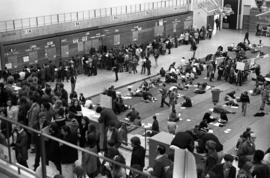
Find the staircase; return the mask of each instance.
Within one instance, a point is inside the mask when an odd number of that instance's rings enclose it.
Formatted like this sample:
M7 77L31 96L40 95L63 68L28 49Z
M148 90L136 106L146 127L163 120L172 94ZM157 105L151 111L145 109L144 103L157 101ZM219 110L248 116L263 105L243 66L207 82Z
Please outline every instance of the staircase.
M218 10L222 9L222 0L202 0L200 1L196 1L198 2L194 4L194 8L199 8L204 10L205 12L210 13L216 10Z

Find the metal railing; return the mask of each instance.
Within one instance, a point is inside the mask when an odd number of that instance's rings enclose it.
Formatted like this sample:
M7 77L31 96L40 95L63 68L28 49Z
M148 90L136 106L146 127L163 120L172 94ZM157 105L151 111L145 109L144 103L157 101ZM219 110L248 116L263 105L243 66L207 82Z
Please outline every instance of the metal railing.
M40 144L40 152L42 176L42 178L47 178L46 161L46 155L45 144L45 140L52 140L64 145L71 147L75 149L80 152L89 154L112 164L114 164L131 171L148 178L155 178L155 177L128 166L106 157L90 151L68 142L52 136L47 134L42 131L36 130L34 129L14 121L6 118L7 117L0 116L0 121L2 122L6 122L13 125L22 127L24 129L29 133L36 134L36 136L38 136ZM22 170L28 173L33 175L33 171L13 161L12 160L11 152L12 148L9 139L5 139L7 140L7 145L8 152L7 159L3 159L1 156L0 159L1 159L8 162L10 164L17 167L18 171L18 174L20 174ZM12 133L11 132L8 128L8 133Z
M96 9L84 11L73 12L58 14L43 16L18 19L4 21L0 21L0 32L6 32L25 29L35 28L71 22L92 21L98 20L102 21L107 17L109 21L105 20L107 25L109 24L121 21L132 20L132 15L134 19L139 17L135 17L139 15L141 19L150 15L155 16L164 14L177 13L172 11L173 8L178 8L176 12L184 12L189 10L190 6L190 0L162 0L162 1L137 4L106 8Z

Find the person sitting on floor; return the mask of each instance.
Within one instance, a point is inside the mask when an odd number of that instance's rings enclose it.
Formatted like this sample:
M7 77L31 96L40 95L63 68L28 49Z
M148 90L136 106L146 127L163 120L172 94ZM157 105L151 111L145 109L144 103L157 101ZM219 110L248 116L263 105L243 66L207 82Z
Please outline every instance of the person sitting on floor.
M212 110L210 110L210 111L205 113L202 120L206 120L207 124L212 122L216 121L216 118L214 118L211 116L212 112Z
M205 82L203 83L197 83L198 86L197 87L194 92L194 93L198 94L202 94L206 92L207 83Z
M125 116L130 120L128 121L132 122L139 117L139 112L133 107L132 110Z
M148 90L143 90L142 93L143 100L146 102L154 102L158 100L154 97L153 96Z
M163 67L159 70L161 71L159 72L161 77L165 77L166 72Z
M220 113L220 122L223 123L227 123L228 122L228 118L226 113Z
M230 92L226 94L224 100L227 102L225 104L228 106L233 106L238 107L239 106L237 102L237 100L235 96L235 93L237 92L233 91L231 92Z
M203 119L198 126L198 129L203 132L208 132L209 128L208 130L208 121L205 119Z
M172 111L169 116L169 121L174 122L175 122L179 121L180 117L179 119L179 114L178 116L175 109L172 109Z
M226 109L222 106L220 105L216 105L216 107L215 105L213 109L210 109L215 113L222 113L231 114L235 114L236 112L235 111L231 111Z
M187 96L183 96L183 97L185 100L182 104L181 106L184 107L192 107L192 103L191 99Z

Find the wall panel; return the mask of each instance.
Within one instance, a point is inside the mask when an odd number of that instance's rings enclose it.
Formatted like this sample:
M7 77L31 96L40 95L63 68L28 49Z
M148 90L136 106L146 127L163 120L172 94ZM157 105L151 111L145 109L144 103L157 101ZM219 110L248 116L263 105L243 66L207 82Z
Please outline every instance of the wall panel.
M108 48L114 47L116 40L121 43L116 45L127 45L136 42L137 44L151 41L154 37L157 28L165 30L160 34L168 36L169 35L179 34L189 27L190 23L192 26L192 20L193 12L188 12L186 13L180 13L167 16L154 17L130 22L98 27L71 32L65 32L58 34L51 35L17 41L12 41L1 44L1 48L3 52L1 52L1 61L2 67L6 66L13 70L16 68L21 68L26 65L31 65L39 63L42 64L51 60L57 63L61 57L64 60L69 59L74 56L88 54L91 47L98 49L101 45L105 45ZM134 42L134 31L137 31L136 37L138 39Z

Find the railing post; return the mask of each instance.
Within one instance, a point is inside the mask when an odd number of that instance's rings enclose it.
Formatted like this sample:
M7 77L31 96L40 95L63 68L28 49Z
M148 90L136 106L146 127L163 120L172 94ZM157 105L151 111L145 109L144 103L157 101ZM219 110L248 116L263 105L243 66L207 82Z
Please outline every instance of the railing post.
M127 14L127 8L128 8L126 4L125 9L125 14Z
M96 8L94 11L94 18L96 18Z
M42 133L42 132L41 130L40 139L40 143L41 151L40 149L41 153L41 159L42 173L42 177L45 178L47 177L46 170L46 155L45 148L44 137Z
M8 151L9 163L11 164L12 163L11 154L10 140L9 138L7 139ZM11 135L9 127L8 126L7 132L9 133L6 135L10 136ZM13 22L14 24L14 19Z
M112 16L113 12L112 14L112 6L110 9L110 15L108 16Z
M38 17L34 18L36 19L36 27L38 27Z
M145 135L144 133L145 141L145 151L147 148L147 140L146 142L147 136L147 129L145 128L144 127L145 131Z
M59 14L57 14L57 24L59 24Z

